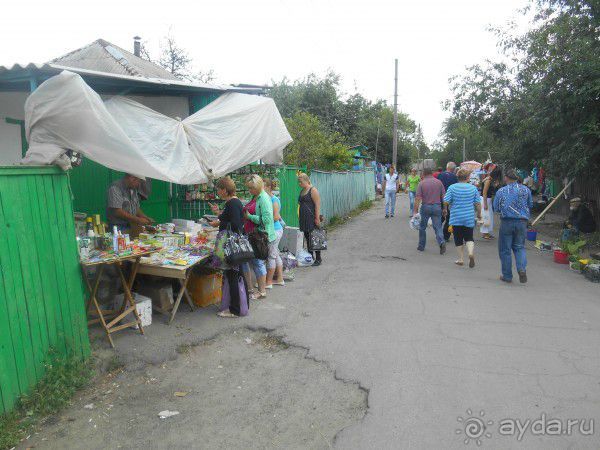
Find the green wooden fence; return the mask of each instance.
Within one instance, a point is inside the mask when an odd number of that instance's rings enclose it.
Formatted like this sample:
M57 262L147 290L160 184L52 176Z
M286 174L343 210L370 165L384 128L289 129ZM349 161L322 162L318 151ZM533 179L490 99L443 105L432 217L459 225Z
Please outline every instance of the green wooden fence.
M91 160L84 158L81 165L71 170L70 175L71 190L73 198L73 207L76 212L82 212L89 215L100 214L106 221L106 196L108 188L112 182L122 177L123 173L109 169ZM141 209L160 224L171 220L171 187L170 183L158 180L150 180L151 186L151 193L149 199L141 201Z
M297 176L299 172L306 172L306 167L285 166L280 169L278 174L281 205L281 215L288 226L299 227L298 208L298 202L297 200L301 190L297 181Z
M75 235L72 205L67 174L55 167L14 167L0 167L0 412L10 411L20 395L28 392L44 374L44 365L51 349L64 356L86 358L90 351L84 302L84 294Z
M351 211L359 206L364 201L375 199L375 186L373 169L366 169L361 171L337 172L326 172L314 170L310 174L311 182L319 191L321 199L321 213L327 222L334 217L343 217Z

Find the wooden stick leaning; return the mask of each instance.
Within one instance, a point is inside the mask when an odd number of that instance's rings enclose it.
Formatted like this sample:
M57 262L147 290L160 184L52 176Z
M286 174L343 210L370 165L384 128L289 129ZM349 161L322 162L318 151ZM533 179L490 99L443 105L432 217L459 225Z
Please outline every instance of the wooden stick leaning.
M546 213L558 200L564 193L571 184L573 183L574 179L572 179L563 189L546 207L540 214L532 223L531 226L533 227Z

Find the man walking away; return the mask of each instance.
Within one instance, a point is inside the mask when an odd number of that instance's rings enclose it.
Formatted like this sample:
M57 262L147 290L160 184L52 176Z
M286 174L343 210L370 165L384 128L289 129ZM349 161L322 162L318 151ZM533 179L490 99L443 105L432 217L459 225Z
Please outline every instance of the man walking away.
M385 178L383 182L383 189L385 197L385 218L394 217L395 212L396 194L398 190L399 179L398 175L395 171L395 168L392 164L389 169L389 173L385 175Z
M446 166L446 171L442 172L438 177L438 178L443 184L447 193L449 187L459 181L455 172L456 170L456 164L453 162L448 162ZM451 233L449 232L450 218L450 210L448 210L443 222L443 232L445 241L448 242L450 238Z
M413 215L414 206L416 195L417 187L420 181L420 177L417 173L416 169L412 168L410 174L407 179L407 189L409 196L410 206L410 210L411 218Z
M506 186L497 191L493 204L494 211L499 212L501 219L499 234L498 247L502 273L500 280L508 283L512 282L512 259L511 250L514 255L520 283L527 283L526 266L527 265L525 243L528 221L530 217L530 212L533 205L532 194L529 188L517 182L518 177L514 170L508 170L505 175Z
M418 215L421 204L421 217L419 233L419 244L417 250L424 251L426 243L426 230L429 218L431 218L437 242L440 248L440 254L444 254L446 250L446 245L443 234L441 222L442 218L442 204L445 193L445 189L441 181L433 177L431 168L426 168L423 172L424 179L419 183L417 190L413 214Z

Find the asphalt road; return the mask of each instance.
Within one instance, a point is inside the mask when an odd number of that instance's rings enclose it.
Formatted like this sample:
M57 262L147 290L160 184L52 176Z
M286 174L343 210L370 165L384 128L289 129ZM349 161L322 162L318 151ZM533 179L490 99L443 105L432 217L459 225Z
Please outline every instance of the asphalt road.
M184 307L171 328L156 319L144 338L132 332L115 335L118 353L128 366L124 376L133 376L151 365L176 363L181 357L175 350L183 342L198 344L209 338L252 330L277 334L292 348L302 349L306 364L318 363L327 368L329 378L319 368L308 392L323 405L335 405L336 399L322 394L332 389L332 379L354 388L340 390L339 405L350 405L353 415L340 406L330 414L341 414L327 422L334 428L354 417L349 426L324 430L322 435L336 437L312 441L310 446L300 439L278 441L265 435L260 442L286 442L285 448L400 449L456 449L476 447L479 438L482 448L581 449L600 448L600 286L553 262L550 254L529 249L528 285L500 283L496 243L476 239L476 268L454 266L454 248L450 244L446 255L441 256L429 229L428 246L423 253L417 251L417 233L408 227L407 196L398 197L398 213L394 219L384 219L382 202L332 233L322 267L299 270L296 281L270 293L269 298L252 307L249 318L228 320L215 318L212 308L190 314ZM239 399L225 397L204 413L217 420L242 407ZM259 382L263 384L289 377L292 390L299 383L289 365L262 375ZM57 448L66 441L48 432L39 447ZM302 402L292 409L296 417L306 417L316 413L307 407ZM211 346L198 346L193 358L211 360ZM197 437L199 445L211 428L188 426L189 432ZM235 426L228 429L228 448L235 448ZM71 415L87 401L85 393L64 417ZM355 412L365 390L369 393L360 415ZM127 418L125 410L111 417L114 424ZM149 402L148 408L154 419L160 405ZM186 383L186 390L195 390L193 383ZM251 448L246 439L238 447ZM173 436L161 442L173 445ZM592 419L595 433L588 436ZM161 448L160 434L154 443ZM275 432L265 427L263 434ZM126 403L128 394L120 393Z

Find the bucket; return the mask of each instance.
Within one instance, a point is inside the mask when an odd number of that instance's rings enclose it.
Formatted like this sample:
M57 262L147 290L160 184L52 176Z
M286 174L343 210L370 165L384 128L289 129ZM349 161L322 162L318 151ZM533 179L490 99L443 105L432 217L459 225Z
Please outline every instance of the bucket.
M559 264L569 264L568 255L569 254L561 250L554 250L554 262L558 263Z
M529 229L527 232L527 240L535 242L537 239L537 231L532 229Z

